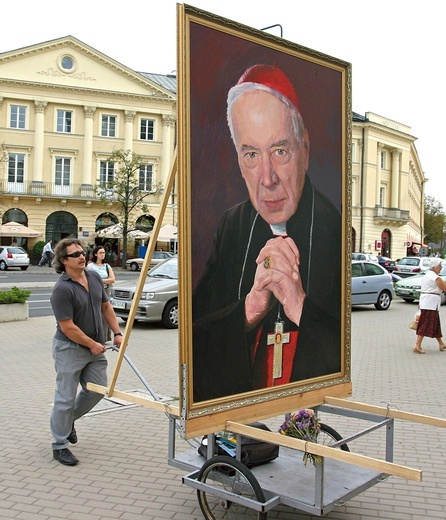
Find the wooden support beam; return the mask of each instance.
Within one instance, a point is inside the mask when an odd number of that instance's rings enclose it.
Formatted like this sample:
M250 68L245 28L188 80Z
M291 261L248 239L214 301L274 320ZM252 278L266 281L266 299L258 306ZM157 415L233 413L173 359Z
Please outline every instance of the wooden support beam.
M230 421L227 421L225 427L226 430L278 445L329 458L350 464L364 467L383 474L392 475L409 480L422 481L422 471L408 467L349 452L323 445L289 437L278 433L262 430L246 425Z
M164 412L170 415L179 418L179 407L170 405L171 404L153 400L152 399L116 390L115 390L112 397L114 397L153 409L159 411ZM97 393L109 396L108 388L107 387L91 383L88 383L88 389Z
M172 167L168 177L160 207L158 218L156 220L146 254L142 265L140 274L136 289L131 306L122 341L113 373L110 379L110 383L108 389L108 395L111 397L114 393L117 380L133 325L137 309L146 279L147 273L150 267L150 262L152 258L159 232L173 185L177 169L177 155L175 150L175 154Z
M402 411L388 407L382 407L356 402L334 397L325 397L325 404L353 410L361 411L395 419L399 419L430 425L432 426L446 428L446 420L444 419L407 412Z

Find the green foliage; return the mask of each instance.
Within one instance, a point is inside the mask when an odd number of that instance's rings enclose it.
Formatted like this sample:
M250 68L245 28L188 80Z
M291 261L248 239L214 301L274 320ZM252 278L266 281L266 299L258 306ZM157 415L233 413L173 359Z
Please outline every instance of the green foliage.
M45 241L37 241L33 248L33 252L35 255L40 257L42 255L44 246L45 246Z
M162 187L160 184L152 187L152 191L141 190L139 175L139 171L142 166L148 163L147 159L128 150L119 149L114 151L107 160L115 165L113 180L104 184L99 180L94 190L100 201L104 204L112 203L117 206L121 216L120 220L123 227L123 251L124 253L123 264L125 264L127 247L127 233L130 229L130 223L129 219L132 212L136 207L140 208L144 213L148 211L147 206L143 204L144 199L149 195L157 193Z
M428 242L438 243L442 241L446 225L445 215L442 204L433 197L427 195L425 199L424 228L425 241Z
M11 290L7 291L0 291L0 304L10 304L19 303L24 304L30 296L31 291L27 290L22 290L15 286Z

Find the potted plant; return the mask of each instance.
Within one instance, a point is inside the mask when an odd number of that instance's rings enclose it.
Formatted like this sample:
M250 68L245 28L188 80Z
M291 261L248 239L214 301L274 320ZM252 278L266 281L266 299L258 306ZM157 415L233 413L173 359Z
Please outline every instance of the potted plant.
M31 291L27 290L22 290L15 286L7 291L0 291L0 322L4 322L24 320L28 319L29 315L29 308L27 299L29 298Z

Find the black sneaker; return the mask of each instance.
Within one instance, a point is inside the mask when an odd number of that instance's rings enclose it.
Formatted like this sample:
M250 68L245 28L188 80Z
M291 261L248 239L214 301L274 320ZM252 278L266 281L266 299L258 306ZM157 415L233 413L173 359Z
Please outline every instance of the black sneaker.
M78 441L77 433L73 423L72 429L70 434L67 438L68 442L72 444L76 444Z
M64 448L66 449L57 450L53 450L53 458L59 462L64 465L71 466L77 465L79 461L68 448Z

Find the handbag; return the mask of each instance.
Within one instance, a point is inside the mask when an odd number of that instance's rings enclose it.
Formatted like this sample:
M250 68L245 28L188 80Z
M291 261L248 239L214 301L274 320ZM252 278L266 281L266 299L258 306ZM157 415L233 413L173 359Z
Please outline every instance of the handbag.
M279 456L279 445L270 443L241 435L241 462L248 467L251 467L267 463L275 459ZM232 443L223 437L216 435L215 438L216 444L214 454L219 455L225 455L235 458L236 452L236 445ZM207 456L207 436L204 436L197 451L200 455ZM264 423L256 422L249 425L267 431L271 431Z
M416 320L412 320L409 324L409 328L416 331L418 326L418 322Z

